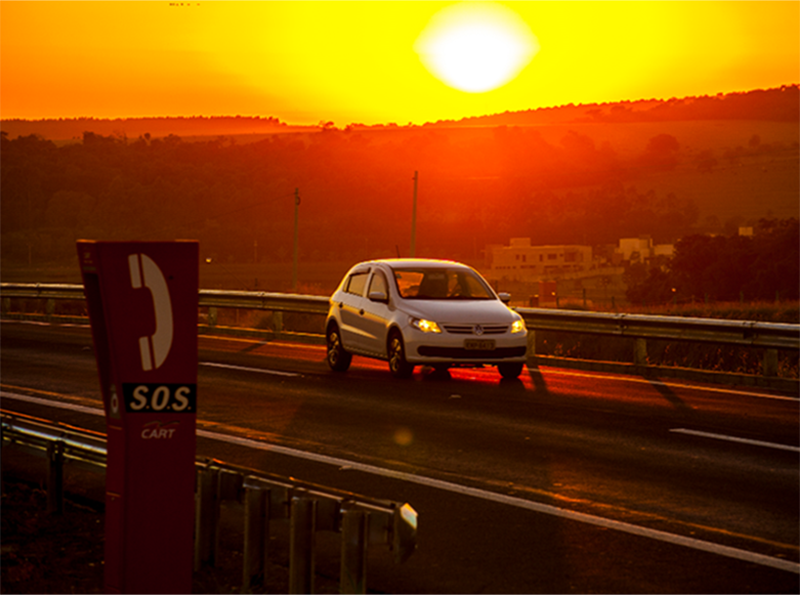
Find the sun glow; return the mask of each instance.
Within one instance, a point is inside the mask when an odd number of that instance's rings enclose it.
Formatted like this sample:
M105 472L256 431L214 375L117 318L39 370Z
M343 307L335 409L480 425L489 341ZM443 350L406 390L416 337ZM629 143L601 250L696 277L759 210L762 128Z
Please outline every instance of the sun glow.
M776 87L797 82L800 69L800 2L442 2L335 1L315 2L0 2L0 109L3 119L91 117L99 118L215 115L270 116L292 124L413 124L562 105L692 96ZM125 27L109 27L108 23L126 23Z
M539 50L538 41L526 24L516 13L500 5L484 3L462 3L445 9L435 14L416 42L415 49L426 68L436 77L449 86L471 93L482 93L498 88L513 80L530 62Z

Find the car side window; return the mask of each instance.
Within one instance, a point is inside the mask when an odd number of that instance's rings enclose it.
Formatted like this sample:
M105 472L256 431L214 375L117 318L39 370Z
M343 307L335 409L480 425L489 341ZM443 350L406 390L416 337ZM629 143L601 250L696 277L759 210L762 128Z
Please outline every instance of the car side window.
M374 292L381 292L388 296L388 288L386 280L382 272L376 271L373 275L370 284L368 295Z
M353 273L349 278L344 292L359 296L364 296L364 291L369 273L369 271L361 272Z

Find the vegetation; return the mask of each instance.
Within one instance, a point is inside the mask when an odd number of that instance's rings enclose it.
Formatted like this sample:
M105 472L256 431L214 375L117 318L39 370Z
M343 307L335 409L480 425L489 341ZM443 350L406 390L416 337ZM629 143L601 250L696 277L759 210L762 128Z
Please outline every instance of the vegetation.
M664 304L699 300L717 302L754 301L774 299L798 300L800 288L800 226L796 217L782 221L763 219L759 222L752 237L739 235L727 236L690 235L679 240L675 246L675 255L660 266L656 263L645 274L645 264L629 266L627 298L633 304Z
M613 123L632 122L667 122L701 120L735 120L750 119L755 120L796 121L798 117L797 105L800 100L800 91L797 84L774 89L696 97L674 98L667 100L645 100L585 105L571 105L554 108L544 108L469 118L443 123L462 125L529 125L552 121L556 114L567 112L573 119L591 122ZM433 125L442 125L442 121Z
M284 132L282 123L269 118L258 122L278 132L244 144L229 136L189 142L178 136L143 133L131 140L124 129L110 135L84 129L79 142L59 144L34 134L13 138L3 129L1 152L3 265L72 261L75 239L200 239L203 258L226 263L291 262L296 189L300 192L300 260L317 262L348 261L407 253L411 224L413 171L420 171L416 254L478 261L486 244L506 243L510 237L531 237L536 244L615 244L622 237L649 235L660 244L696 233L717 232L766 216L781 217L797 208L798 152L797 85L773 90L717 97L538 110L472 122L372 129L352 124L342 131L327 123L310 132ZM176 119L175 130L186 125L241 124L242 118ZM698 118L734 118L721 127ZM78 122L90 128L101 123L91 119ZM4 121L3 126L19 129L19 122ZM148 122L164 131L163 120ZM720 192L713 205L702 202ZM550 125L528 125L546 118Z

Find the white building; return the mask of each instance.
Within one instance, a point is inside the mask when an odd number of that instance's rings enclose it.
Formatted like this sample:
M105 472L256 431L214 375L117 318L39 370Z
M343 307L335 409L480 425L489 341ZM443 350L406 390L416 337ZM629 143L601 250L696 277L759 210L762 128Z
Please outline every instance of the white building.
M588 246L570 245L544 246L531 246L531 238L512 238L509 246L488 245L486 253L489 277L493 279L513 281L531 281L587 271L592 268L592 248Z
M672 257L674 254L674 246L671 244L662 244L654 245L651 236L644 236L637 238L624 238L619 240L619 246L616 252L620 257L622 261L635 262L644 262L654 257L659 256Z

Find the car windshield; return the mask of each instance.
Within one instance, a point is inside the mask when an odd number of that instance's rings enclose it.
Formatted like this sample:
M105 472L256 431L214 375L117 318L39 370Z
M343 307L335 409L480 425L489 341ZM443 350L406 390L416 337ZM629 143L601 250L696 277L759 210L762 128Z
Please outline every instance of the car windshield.
M469 269L461 268L400 268L393 271L399 295L405 299L465 300L479 300L494 299L494 295L482 279Z

